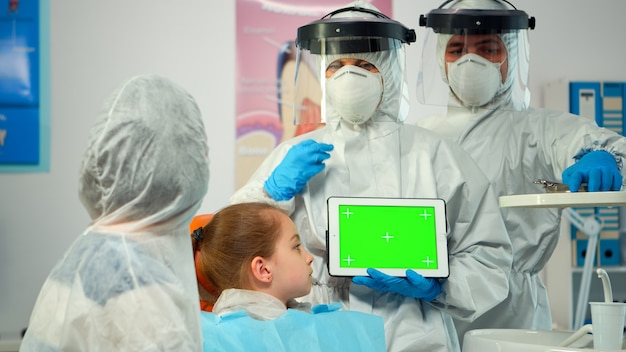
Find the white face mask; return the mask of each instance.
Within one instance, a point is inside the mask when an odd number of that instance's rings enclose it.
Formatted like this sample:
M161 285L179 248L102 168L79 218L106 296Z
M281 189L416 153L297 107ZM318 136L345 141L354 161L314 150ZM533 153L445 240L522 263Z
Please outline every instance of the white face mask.
M341 118L354 124L360 124L366 122L373 115L381 101L383 92L383 85L380 73L374 73L359 67L350 65L346 65L334 73L331 77L326 80L326 89L329 103L337 112Z
M464 105L471 107L480 107L490 102L502 85L502 78L500 70L502 63L493 63L479 55L473 54L466 54L454 62L448 64L448 78L449 86L458 98L462 101Z

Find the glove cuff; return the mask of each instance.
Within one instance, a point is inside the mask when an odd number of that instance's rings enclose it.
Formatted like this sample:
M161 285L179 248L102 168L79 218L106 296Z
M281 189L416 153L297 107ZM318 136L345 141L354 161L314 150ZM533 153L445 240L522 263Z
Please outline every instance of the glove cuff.
M431 294L422 298L423 301L430 302L434 301L441 293L442 292L441 287L438 283L437 286L437 287L433 289Z
M618 169L621 173L623 166L623 158L626 156L618 150L611 146L611 147L597 143L594 143L594 145L590 147L583 148L573 157L576 162L580 160L584 156L592 152L599 151L604 151L612 155L616 163Z
M282 192L280 187L277 187L274 181L272 176L271 176L265 181L264 185L264 189L267 194L273 199L276 201L286 201L292 198L293 196L294 195L289 195Z

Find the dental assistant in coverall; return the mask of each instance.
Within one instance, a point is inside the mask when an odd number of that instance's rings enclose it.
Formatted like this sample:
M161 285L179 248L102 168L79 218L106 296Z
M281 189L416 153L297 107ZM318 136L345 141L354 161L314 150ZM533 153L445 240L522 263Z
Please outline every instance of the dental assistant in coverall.
M202 351L198 293L188 227L206 192L209 178L207 140L201 113L193 97L181 87L165 78L154 75L142 75L131 78L120 85L106 101L91 130L80 168L79 196L93 222L79 235L48 276L37 299L19 351Z
M473 320L499 303L508 293L508 273L511 261L510 245L491 186L480 170L458 146L416 126L402 124L408 113L408 95L404 75L405 60L403 44L415 41L414 32L380 13L369 4L358 2L352 7L338 10L298 29L297 43L301 64L314 65L324 89L322 111L326 127L283 142L271 153L247 183L232 196L231 202L264 201L286 209L299 229L303 244L313 256L313 286L310 294L302 299L315 305L341 301L345 308L383 316L388 351L461 351L451 317ZM371 269L366 277L332 277L328 275L326 254L327 200L331 196L427 198L442 198L447 202L448 240L450 274L447 279L425 278L411 270L405 278L391 277ZM309 83L296 80L296 88Z
M546 192L534 180L542 179L569 184L570 191L578 191L582 182L587 183L590 191L619 191L622 184L622 159L626 152L626 139L613 131L598 127L592 119L563 112L529 108L530 95L527 87L529 58L528 28L534 28L535 19L507 2L492 0L459 0L448 2L420 18L420 25L428 27L418 85L418 94L425 104L447 105L447 113L418 120L418 124L460 144L473 158L495 187L497 196ZM489 312L473 322L459 320L455 322L460 338L468 330L483 328L511 328L552 330L552 322L547 292L539 274L550 258L559 240L561 210L557 208L500 208L513 246L514 258L508 298Z

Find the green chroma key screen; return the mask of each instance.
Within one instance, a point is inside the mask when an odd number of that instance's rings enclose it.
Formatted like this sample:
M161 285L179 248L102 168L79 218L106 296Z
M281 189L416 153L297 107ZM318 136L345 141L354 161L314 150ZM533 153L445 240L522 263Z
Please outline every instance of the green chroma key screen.
M340 255L340 268L409 268L433 270L438 269L437 260L437 238L434 207L396 206L385 206L339 205Z

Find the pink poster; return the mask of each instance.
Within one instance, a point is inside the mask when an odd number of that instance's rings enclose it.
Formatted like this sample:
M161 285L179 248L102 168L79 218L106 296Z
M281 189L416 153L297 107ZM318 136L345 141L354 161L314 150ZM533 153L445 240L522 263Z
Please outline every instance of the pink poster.
M293 104L292 87L294 78L296 53L293 45L298 27L319 19L326 14L349 4L351 1L329 0L236 0L236 56L237 60L236 75L236 188L242 186L276 145L285 140L308 131L293 124ZM387 16L392 17L391 8L392 0L370 0L371 3Z

